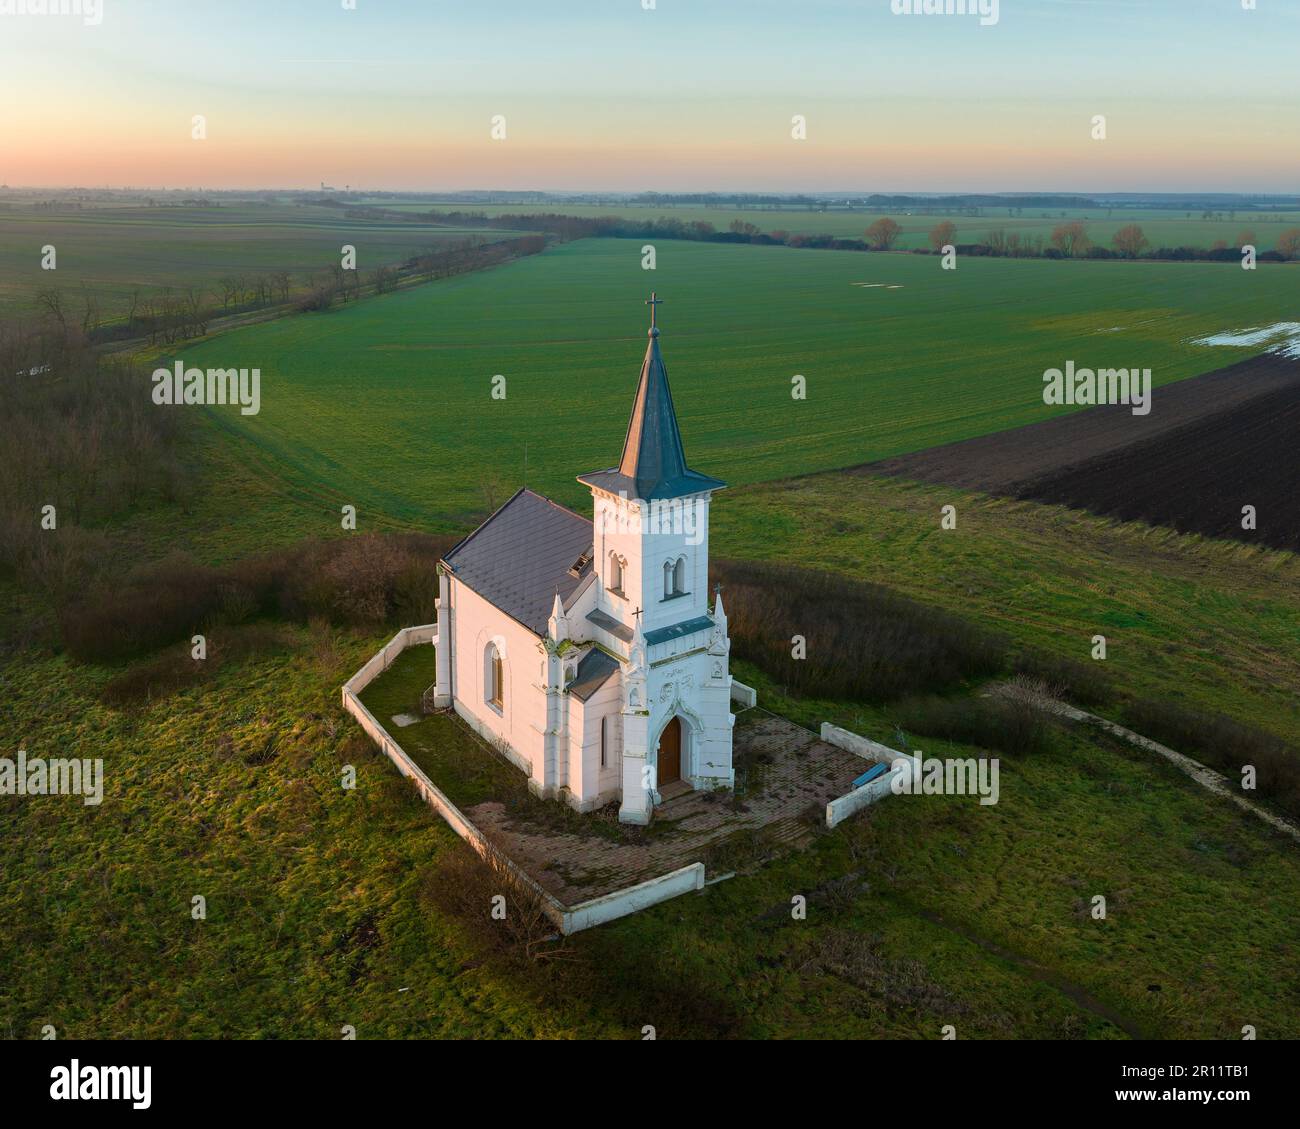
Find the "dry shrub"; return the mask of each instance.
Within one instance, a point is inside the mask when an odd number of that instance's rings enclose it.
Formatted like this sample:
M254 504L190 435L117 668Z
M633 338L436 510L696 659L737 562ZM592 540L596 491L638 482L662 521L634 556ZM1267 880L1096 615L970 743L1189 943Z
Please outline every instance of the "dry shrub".
M62 605L59 618L66 647L75 657L88 661L112 661L144 654L176 641L261 616L278 616L306 624L314 619L337 624L368 626L432 622L438 587L435 564L454 542L452 537L374 534L305 543L290 549L250 558L222 568L205 567L181 553L134 570L124 578L80 587L77 597Z
M1052 748L1054 729L1049 717L1026 696L1009 694L1004 696L973 698L943 698L931 696L908 699L895 707L898 724L905 730L962 744L1017 755L1045 753Z
M888 701L916 691L940 691L998 673L1004 664L1005 640L949 613L912 601L886 588L819 571L775 564L721 560L713 563L714 578L723 584L734 654L762 667L767 674L792 690L817 696L868 701ZM806 658L797 659L792 656L791 639L798 634L806 640Z
M207 658L194 660L189 644L163 652L145 663L136 665L112 678L101 690L101 700L110 705L123 706L150 702L199 684L209 678L227 661L237 661L287 648L294 641L289 631L276 625L259 623L220 631L208 639Z
M220 605L219 573L199 565L182 554L174 554L162 561L133 571L119 587L94 590L82 600L65 605L59 616L65 642L74 657L91 660L113 660L141 654L199 632Z
M514 871L500 852L489 846L484 857L467 844L460 844L445 853L422 874L419 885L421 898L456 918L468 927L477 943L486 949L535 960L553 956L563 950L543 947L557 936L558 928L549 914L546 900ZM504 918L493 918L494 898L504 897Z
M1126 706L1123 713L1123 723L1141 735L1201 761L1228 774L1238 774L1243 766L1250 765L1256 769L1257 795L1273 802L1292 815L1300 815L1300 750L1270 733L1219 714L1202 711L1172 703L1138 700Z
M1044 683L1050 696L1064 697L1077 704L1087 706L1109 705L1116 700L1116 689L1101 671L1099 662L1086 663L1027 649L1016 654L1012 666L1013 672L1017 675Z

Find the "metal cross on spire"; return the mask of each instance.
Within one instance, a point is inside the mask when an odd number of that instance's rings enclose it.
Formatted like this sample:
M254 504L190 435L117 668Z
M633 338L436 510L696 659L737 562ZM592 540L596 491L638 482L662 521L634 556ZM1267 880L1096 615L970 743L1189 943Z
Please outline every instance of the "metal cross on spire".
M657 298L657 293L652 291L651 297L644 303L651 307L651 324L650 328L653 330L657 328L656 319L657 305L662 304L663 300Z

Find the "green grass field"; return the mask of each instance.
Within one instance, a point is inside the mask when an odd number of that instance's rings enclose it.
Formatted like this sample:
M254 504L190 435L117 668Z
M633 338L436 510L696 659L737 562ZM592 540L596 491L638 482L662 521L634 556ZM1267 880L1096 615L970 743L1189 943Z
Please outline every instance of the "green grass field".
M1067 220L1084 220L1093 242L1109 248L1115 231L1134 222L1143 228L1152 248L1187 246L1209 248L1221 240L1233 247L1242 231L1255 231L1259 251L1273 249L1279 233L1300 224L1300 212L1219 213L1220 218L1202 218L1202 212L1136 208L1050 210L1039 208L1024 209L1021 215L1009 214L1006 208L984 208L980 215L916 213L900 209L877 211L863 210L753 207L742 209L688 205L588 205L551 202L542 204L482 205L431 201L423 203L376 200L373 205L407 213L431 210L481 212L489 216L551 212L587 218L610 216L646 221L668 218L687 223L698 221L712 223L718 231L726 231L734 220L750 223L767 233L781 231L804 234L828 234L843 238L862 238L868 226L883 214L892 217L902 228L898 245L900 249L929 248L929 233L937 223L948 219L957 226L959 243L982 242L989 231L1000 228L1029 237L1042 237L1046 244L1054 227Z
M335 1037L350 1023L360 1037L637 1037L651 1023L659 1036L933 1038L950 1022L962 1038L1237 1038L1248 1023L1264 1038L1298 1038L1300 857L1293 844L1146 753L1073 731L1049 755L1004 759L1001 802L989 809L959 797L893 798L801 852L574 939L571 959L538 966L481 951L471 929L430 901L436 863L461 845L339 709L337 687L386 637L316 626L164 700L118 709L98 696L118 668L78 665L42 646L0 657L10 755L104 757L107 799L99 809L62 796L0 804L0 829L12 855L0 891L0 1037L122 1037ZM927 259L664 243L655 275L639 270L639 242L588 240L488 272L228 334L183 352L186 363L263 367L262 416L203 415L184 438L193 491L113 523L115 565L180 549L214 563L338 531L341 503L359 504L362 528L465 529L483 514L482 478L518 484L527 441L531 484L585 511L588 495L571 477L616 458L645 340L645 290L661 290L665 350L692 463L737 482L713 506L713 555L790 560L886 584L1054 653L1083 660L1094 631L1109 635L1111 678L1136 693L1217 709L1293 738L1300 671L1300 575L1296 556L900 481L834 474L770 482L1041 418L1041 369L1065 361L1151 365L1159 383L1220 366L1245 353L1188 346L1191 335L1287 317L1295 272L1155 264L970 262L946 277ZM762 704L807 724L829 719L888 742L891 711L857 702L795 700L741 661L736 676L758 687ZM482 751L443 721L447 741L423 762L478 787ZM367 695L380 710L403 708L430 672L401 668ZM809 377L808 401L790 401L791 374ZM939 529L939 506L958 506L958 530ZM490 377L508 375L508 399L490 400ZM808 897L808 921L790 919L792 895ZM357 790L339 787L342 765L358 766ZM1108 898L1107 921L1086 912L1095 893ZM5 581L0 606L17 609L23 595ZM936 739L927 754L972 753ZM193 896L207 899L207 920L191 919Z
M721 495L711 515L711 552L718 556L789 561L882 584L1005 633L1011 638L1079 662L1091 662L1092 636L1107 636L1106 674L1121 690L1228 714L1294 741L1300 725L1300 559L1294 555L1131 523L1118 523L1074 510L972 494L939 486L866 476L830 474L750 487ZM957 508L957 529L940 529L940 507L950 504ZM855 729L854 716L842 722Z
M35 797L0 808L10 858L0 890L0 1036L33 1039L50 1023L60 1038L338 1038L347 1023L363 1038L638 1037L647 1023L662 1037L938 1038L942 1025L955 1024L961 1038L1235 1038L1248 1022L1265 1038L1296 1038L1299 862L1294 846L1153 758L1064 732L1055 753L1003 761L1000 804L984 809L968 798L893 798L807 848L707 890L574 938L568 960L536 965L483 952L468 925L438 910L427 894L439 858L463 846L339 710L335 687L382 639L349 633L293 631L285 648L230 665L202 689L124 711L104 706L96 697L109 672L35 656L4 671L10 727L31 755L104 757L105 803L89 809L75 797ZM475 743L448 732L448 757L487 756ZM1105 922L1087 914L1095 893L1108 898ZM793 895L808 898L807 921L791 920ZM971 751L933 741L927 753L965 755ZM346 764L358 768L354 791L339 785ZM206 918L191 917L194 897L205 898ZM751 670L770 703L783 704Z
M428 522L463 521L483 505L479 482L494 475L512 489L523 480L526 449L529 485L574 505L586 496L572 476L617 460L644 347L647 293L653 286L662 296L663 345L689 457L695 466L737 484L850 465L1035 421L1056 410L1042 404L1042 372L1073 358L1080 365L1152 368L1157 386L1243 359L1244 350L1190 344L1196 335L1294 317L1296 271L1279 265L1250 272L1215 264L970 260L945 273L935 259L672 242L660 245L656 272L640 270L640 241L582 240L503 268L369 301L322 316L295 317L230 333L181 352L186 365L260 367L263 411L253 418L222 411L220 421L250 438L306 489L320 487L368 512ZM807 400L792 400L791 378L807 378ZM493 375L506 376L507 399L491 398Z
M365 271L402 260L431 247L471 234L471 230L387 221L347 221L337 209L299 205L243 202L211 207L105 207L40 211L14 206L0 210L0 319L34 313L36 291L51 286L63 289L79 322L83 285L96 299L106 322L125 316L133 287L150 294L168 286L181 290L195 285L211 293L224 275L262 276L282 269L291 272L295 288L301 286L301 274L337 264L344 243L357 247L359 269ZM43 271L41 248L52 244L57 250L57 270ZM506 236L499 231L477 233L492 241Z

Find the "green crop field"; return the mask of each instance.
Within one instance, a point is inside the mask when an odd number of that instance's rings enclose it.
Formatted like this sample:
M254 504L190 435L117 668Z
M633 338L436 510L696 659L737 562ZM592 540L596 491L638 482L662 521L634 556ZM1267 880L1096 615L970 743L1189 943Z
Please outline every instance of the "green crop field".
M365 270L400 261L429 248L471 234L470 230L403 222L345 219L338 209L281 203L241 202L212 207L103 205L79 210L65 206L45 211L7 202L0 210L0 320L35 312L37 290L52 286L64 291L78 320L83 287L94 296L106 321L125 316L131 291L154 292L168 286L181 290L196 285L210 294L224 275L262 276L282 269L291 272L296 287L301 274L337 264L344 243L357 247L359 269ZM57 270L42 270L42 248L50 244L57 250ZM476 232L491 241L508 237L510 232Z
M404 212L443 211L481 212L489 217L507 214L556 213L587 218L613 217L645 221L671 219L684 223L707 222L723 232L736 220L757 226L761 231L832 235L843 238L863 238L868 225L884 214L898 222L902 230L898 243L900 249L929 248L929 233L937 223L948 219L956 225L958 243L982 242L992 229L1048 240L1055 226L1070 219L1085 221L1091 241L1109 248L1115 231L1134 222L1143 228L1152 248L1187 246L1211 248L1218 240L1235 247L1242 232L1253 231L1259 251L1273 249L1279 233L1300 224L1300 212L1235 213L1225 210L1204 218L1202 211L1138 208L1059 209L1025 208L1017 215L1005 208L983 208L976 214L910 211L903 209L876 211L862 209L752 206L743 208L688 205L584 205L550 201L536 204L478 205L461 202L398 202L376 199L373 206Z
M574 938L564 959L542 964L484 947L473 926L437 902L441 860L463 847L339 708L337 688L385 639L386 632L262 622L262 643L197 687L119 707L102 693L123 667L76 663L56 648L22 646L0 657L12 733L30 755L104 757L107 796L97 809L57 795L3 808L0 827L16 858L0 897L0 1035L32 1038L49 1022L61 1037L337 1037L346 1023L361 1037L600 1037L759 1037L933 1038L950 1022L963 1038L1235 1038L1248 1022L1265 1038L1296 1037L1296 845L1151 755L1082 730L1060 731L1049 753L1004 758L1000 803L985 809L962 797L900 798L728 881ZM185 430L181 454L194 476L185 492L111 521L112 568L178 551L215 563L339 530L339 504L357 503L363 528L464 530L483 515L483 481L517 484L528 444L529 484L585 509L586 491L571 476L616 458L645 341L645 291L663 292L664 346L692 463L736 482L712 510L714 556L786 560L879 582L1061 656L1083 658L1095 629L1110 635L1109 675L1126 691L1221 711L1289 737L1296 729L1300 607L1296 556L898 480L829 473L775 481L1041 418L1041 369L1065 362L1152 366L1159 384L1217 367L1246 353L1188 344L1195 335L1287 317L1296 271L1194 265L973 260L944 275L934 259L663 242L655 274L640 270L640 241L584 240L493 270L225 334L181 352L186 364L262 367L262 414L210 411ZM810 725L827 719L888 742L893 708L852 701L797 699L738 656L735 671L768 708ZM366 696L382 717L408 708L431 679L431 648L410 652ZM485 753L444 717L422 723L452 772L475 773ZM932 739L927 754L962 757L979 751ZM958 506L958 532L939 530L940 505ZM808 400L789 398L794 373L808 377ZM338 787L343 764L357 766L357 789ZM790 918L792 895L808 898L807 921ZM1108 898L1105 922L1087 913L1096 893ZM4 579L0 603L17 609L20 592ZM104 967L130 967L130 985L99 974ZM507 376L507 399L490 398L494 374ZM206 920L190 917L193 896L206 898Z
M522 262L336 310L243 329L185 349L179 355L188 366L261 368L263 408L254 418L217 408L219 421L251 438L302 486L316 486L373 514L456 522L482 508L484 479L512 489L527 475L529 485L575 505L586 495L572 476L616 461L645 344L645 298L652 286L662 294L663 345L689 455L695 465L737 484L850 465L1039 420L1055 410L1042 403L1042 372L1072 359L1079 365L1152 368L1156 386L1243 359L1244 350L1192 344L1200 334L1294 318L1297 270L1270 264L1253 273L1218 264L969 260L946 273L935 258L672 242L660 243L656 272L641 271L640 241L592 239L572 243ZM794 375L807 378L807 400L792 399ZM505 375L506 399L492 399L493 376Z
M8 1038L35 1038L47 1022L64 1038L186 1037L335 1038L347 1023L363 1038L636 1037L651 1023L660 1037L932 1037L951 1022L963 1038L1233 1038L1248 1021L1266 1038L1295 1038L1297 860L1294 845L1152 756L1076 733L1064 734L1051 754L1004 759L1000 804L986 809L963 797L894 798L810 845L716 886L574 938L568 960L536 965L483 950L472 928L431 899L440 858L465 848L339 710L335 687L382 643L382 635L288 628L276 646L229 666L206 687L124 710L104 705L98 694L112 671L33 653L2 666L11 726L31 754L105 758L105 804L90 809L67 797L39 797L0 809L0 827L15 856L0 897L0 1031ZM768 707L809 718L833 718L888 739L887 713L843 702L792 702L743 664ZM406 707L432 677L430 648L411 651L367 696L384 717ZM431 718L448 757L487 757L451 720ZM1201 581L1215 600L1232 577L1206 568ZM1199 597L1174 583L1170 618ZM1111 907L1105 922L1089 917L1090 898L1102 893ZM930 755L972 756L976 751L936 740ZM751 512L773 488L753 487L739 509ZM1079 531L1057 530L1053 552L1066 553ZM807 921L791 919L792 894L808 898ZM1002 535L1015 528L1014 514L994 509L981 522L1006 521ZM357 766L356 789L338 786L342 764ZM100 974L104 967L131 968L128 986ZM205 898L206 919L190 917L195 895ZM1033 539L1040 547L1053 540L1050 522ZM787 510L781 533L803 532Z

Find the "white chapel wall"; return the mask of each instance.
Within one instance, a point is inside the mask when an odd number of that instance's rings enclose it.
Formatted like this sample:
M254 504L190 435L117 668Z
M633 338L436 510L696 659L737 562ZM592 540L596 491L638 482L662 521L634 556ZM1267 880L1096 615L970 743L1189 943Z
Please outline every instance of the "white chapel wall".
M453 578L450 588L453 602L454 646L453 694L456 711L487 739L504 739L514 753L511 759L536 779L541 777L542 735L546 722L546 698L542 689L544 660L538 637ZM486 702L484 657L488 643L495 640L503 650L504 697L500 713Z

